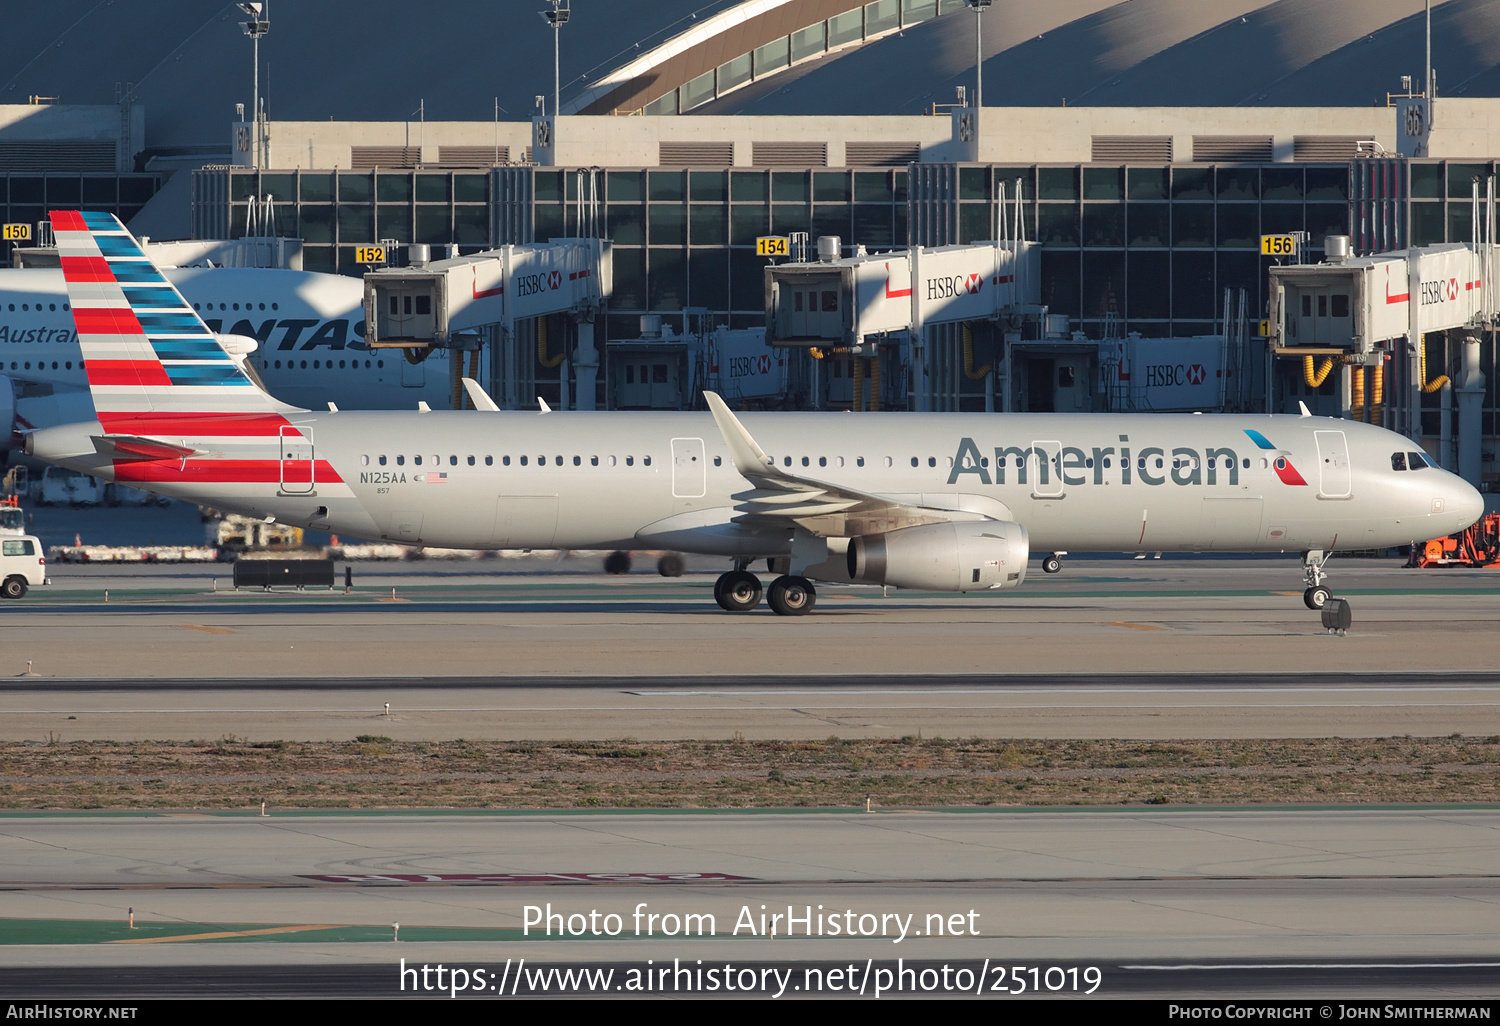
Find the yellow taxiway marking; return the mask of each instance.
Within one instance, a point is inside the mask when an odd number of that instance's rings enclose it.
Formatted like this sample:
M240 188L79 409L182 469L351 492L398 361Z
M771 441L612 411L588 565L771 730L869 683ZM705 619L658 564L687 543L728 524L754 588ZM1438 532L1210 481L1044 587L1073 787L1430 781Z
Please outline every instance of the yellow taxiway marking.
M1105 622L1105 625L1144 631L1165 631L1169 629L1161 626L1124 622Z
M175 625L182 629L192 630L205 633L227 635L241 633L234 630L201 625Z
M332 929L337 928L329 925L305 925L269 928L243 931L230 931L185 935L158 937L124 939L111 941L107 943L160 943L184 941L193 941L280 934Z

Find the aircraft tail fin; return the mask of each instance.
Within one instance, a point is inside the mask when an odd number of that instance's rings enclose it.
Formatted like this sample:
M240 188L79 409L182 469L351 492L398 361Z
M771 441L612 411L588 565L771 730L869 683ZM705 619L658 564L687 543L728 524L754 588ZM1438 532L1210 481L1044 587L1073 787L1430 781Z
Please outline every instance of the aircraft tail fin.
M137 242L112 214L56 210L51 217L89 386L97 413L103 421L153 414L194 414L200 416L276 414L295 410L266 394L223 348L193 308L142 252Z

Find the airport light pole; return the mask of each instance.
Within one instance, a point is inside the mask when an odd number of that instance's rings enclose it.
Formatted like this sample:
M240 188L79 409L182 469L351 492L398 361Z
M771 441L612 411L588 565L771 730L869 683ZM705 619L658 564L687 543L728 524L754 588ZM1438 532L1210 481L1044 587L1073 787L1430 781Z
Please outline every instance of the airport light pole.
M552 28L554 36L554 93L553 113L556 117L560 112L560 61L559 38L561 26L567 23L570 17L569 0L549 0L552 10L539 12Z
M976 108L982 107L982 24L981 18L984 10L991 6L993 0L964 0L968 5L974 9L976 16L976 89L975 104ZM976 130L978 115L976 113Z
M269 23L265 10L266 5L262 2L245 2L236 4L242 12L249 16L250 20L240 23L243 32L252 39L254 68L253 77L252 116L254 128L252 146L252 167L259 168L262 159L261 116L258 92L258 46L260 38L269 31Z

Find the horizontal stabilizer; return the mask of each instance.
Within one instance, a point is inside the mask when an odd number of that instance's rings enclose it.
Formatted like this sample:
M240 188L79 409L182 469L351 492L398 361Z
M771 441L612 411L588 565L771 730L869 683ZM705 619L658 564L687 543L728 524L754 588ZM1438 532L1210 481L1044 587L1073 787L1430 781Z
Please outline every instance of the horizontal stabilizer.
M99 453L118 460L145 461L188 458L199 453L197 449L157 439L139 436L111 434L91 437L95 447Z

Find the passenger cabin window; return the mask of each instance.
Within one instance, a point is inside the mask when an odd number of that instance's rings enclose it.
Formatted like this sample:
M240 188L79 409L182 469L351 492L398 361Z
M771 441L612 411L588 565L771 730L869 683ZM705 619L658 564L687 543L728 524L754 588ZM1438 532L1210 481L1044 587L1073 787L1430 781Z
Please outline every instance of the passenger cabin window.
M385 466L387 463L387 458L384 454L377 457L379 466Z

